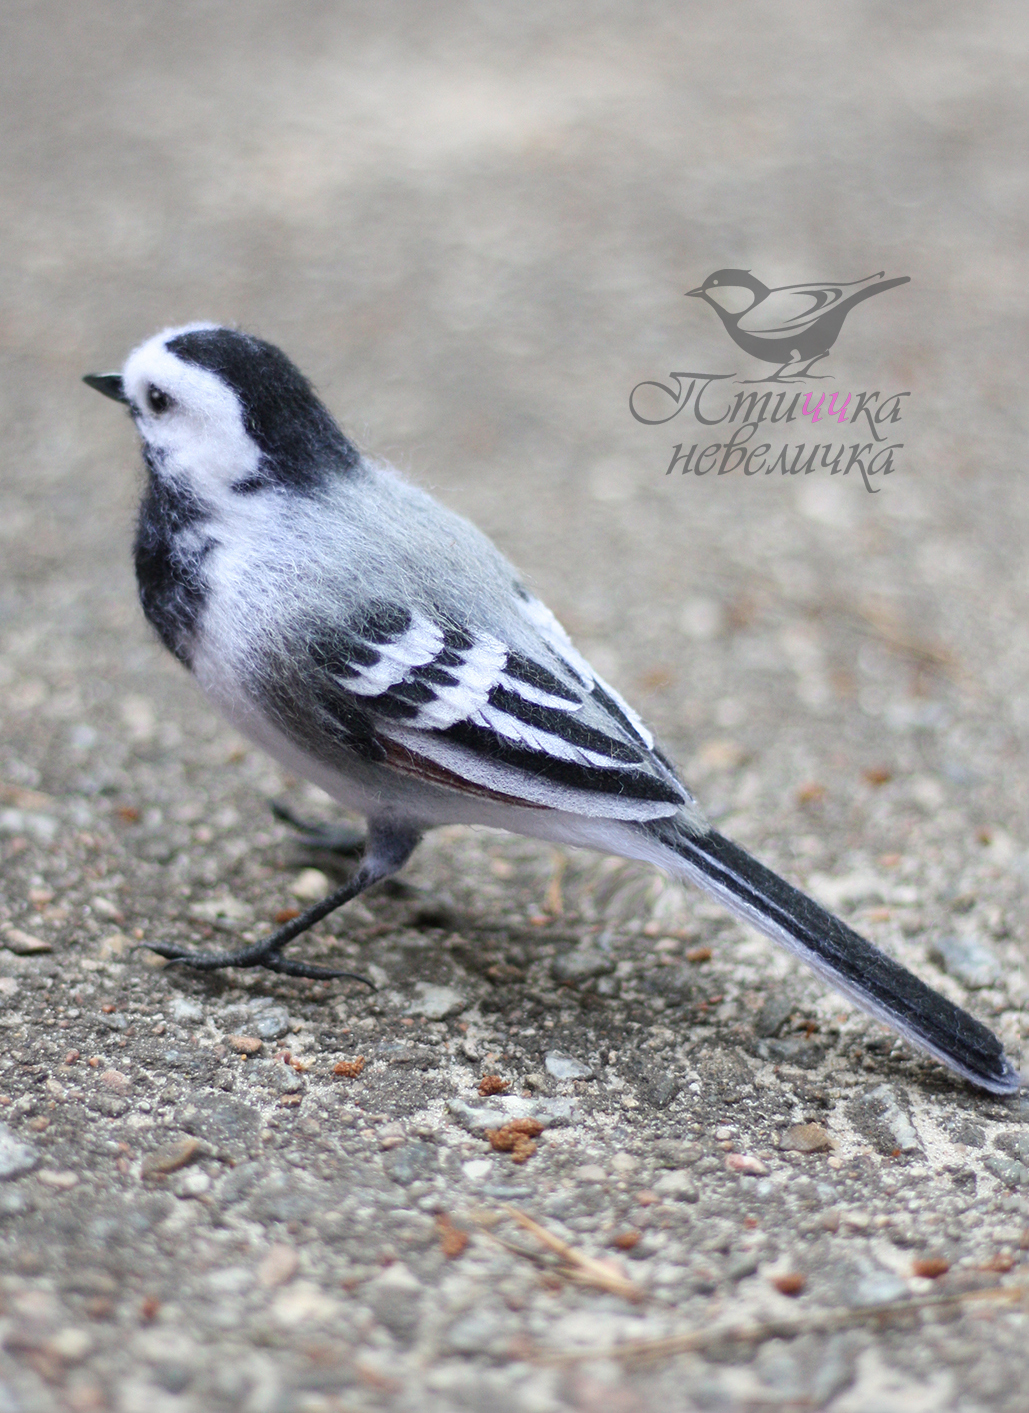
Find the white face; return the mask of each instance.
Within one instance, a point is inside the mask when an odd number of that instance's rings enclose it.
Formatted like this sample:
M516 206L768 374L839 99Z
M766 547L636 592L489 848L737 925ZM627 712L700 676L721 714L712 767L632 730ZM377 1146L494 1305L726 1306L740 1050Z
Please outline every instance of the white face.
M197 324L164 330L133 350L122 369L123 388L142 439L157 454L153 459L157 469L188 482L202 499L218 501L231 492L231 486L257 473L261 457L259 448L245 431L241 408L235 393L212 372L180 359L169 351L166 343L185 332L217 326L210 324Z

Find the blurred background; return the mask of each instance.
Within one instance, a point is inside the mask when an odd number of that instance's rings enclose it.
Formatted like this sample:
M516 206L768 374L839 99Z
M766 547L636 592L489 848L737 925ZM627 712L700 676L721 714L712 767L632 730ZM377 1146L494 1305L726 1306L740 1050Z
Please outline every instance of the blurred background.
M80 384L83 371L118 367L130 348L162 325L202 318L236 323L285 347L361 446L390 459L494 536L602 669L659 729L717 819L795 870L834 865L848 849L894 850L919 837L954 862L975 838L1020 831L1029 707L1025 470L1026 17L1016 4L624 4L218 3L102 0L85 8L38 2L4 5L0 161L1 779L63 799L133 792L173 805L192 741L227 739L180 669L151 639L136 605L129 552L140 471L127 419ZM871 496L857 477L665 477L672 446L702 429L641 426L628 412L631 387L683 367L761 376L730 344L711 309L682 295L719 266L749 267L767 283L909 274L911 283L855 310L830 361L828 389L908 391L894 476Z

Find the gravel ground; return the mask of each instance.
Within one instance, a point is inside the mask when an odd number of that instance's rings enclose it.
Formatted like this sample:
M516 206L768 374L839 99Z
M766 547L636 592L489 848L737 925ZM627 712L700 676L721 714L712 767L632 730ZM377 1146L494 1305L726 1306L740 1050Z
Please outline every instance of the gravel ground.
M813 1408L852 1413L1019 1409L1029 1371L1021 1293L1029 1240L1029 1102L985 1098L913 1053L713 905L641 867L481 831L445 830L426 841L403 876L327 921L302 946L375 978L379 991L240 973L201 977L159 967L146 941L230 944L325 891L340 862L305 853L266 802L331 820L329 800L283 773L216 718L141 622L127 553L139 472L130 427L77 381L165 323L209 316L263 333L293 354L362 445L391 458L497 537L596 663L656 726L719 827L830 903L905 964L994 1026L1018 1061L1029 1033L1026 926L1029 652L1024 445L1026 13L1015 4L477 5L114 3L73 8L44 1L3 7L0 409L3 455L0 735L0 1410L293 1413ZM629 390L679 369L763 377L687 290L720 266L752 268L766 283L907 273L912 283L854 311L817 389L878 393L891 412L821 439L898 444L891 479L838 474L664 474L672 457L725 437L692 416L648 426L629 415ZM802 443L802 419L768 440Z

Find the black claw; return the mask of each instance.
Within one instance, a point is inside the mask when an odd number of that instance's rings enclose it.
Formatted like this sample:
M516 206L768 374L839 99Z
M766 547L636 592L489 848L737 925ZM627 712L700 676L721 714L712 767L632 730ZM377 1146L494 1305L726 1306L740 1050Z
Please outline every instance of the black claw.
M281 958L271 958L261 964L270 970L288 975L318 980L326 980L343 978L355 980L369 987L372 992L377 990L375 983L362 975L343 970L332 969Z

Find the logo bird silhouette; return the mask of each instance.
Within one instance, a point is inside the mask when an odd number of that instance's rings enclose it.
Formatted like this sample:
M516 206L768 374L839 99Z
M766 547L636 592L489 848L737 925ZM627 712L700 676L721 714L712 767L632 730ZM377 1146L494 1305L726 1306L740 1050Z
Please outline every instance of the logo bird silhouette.
M884 279L884 271L851 283L803 283L770 289L746 270L721 269L708 276L700 286L687 292L687 296L702 298L715 310L730 337L744 352L758 359L778 365L776 372L763 381L785 381L811 375L810 368L828 355L850 310L870 297L910 281L908 276Z

